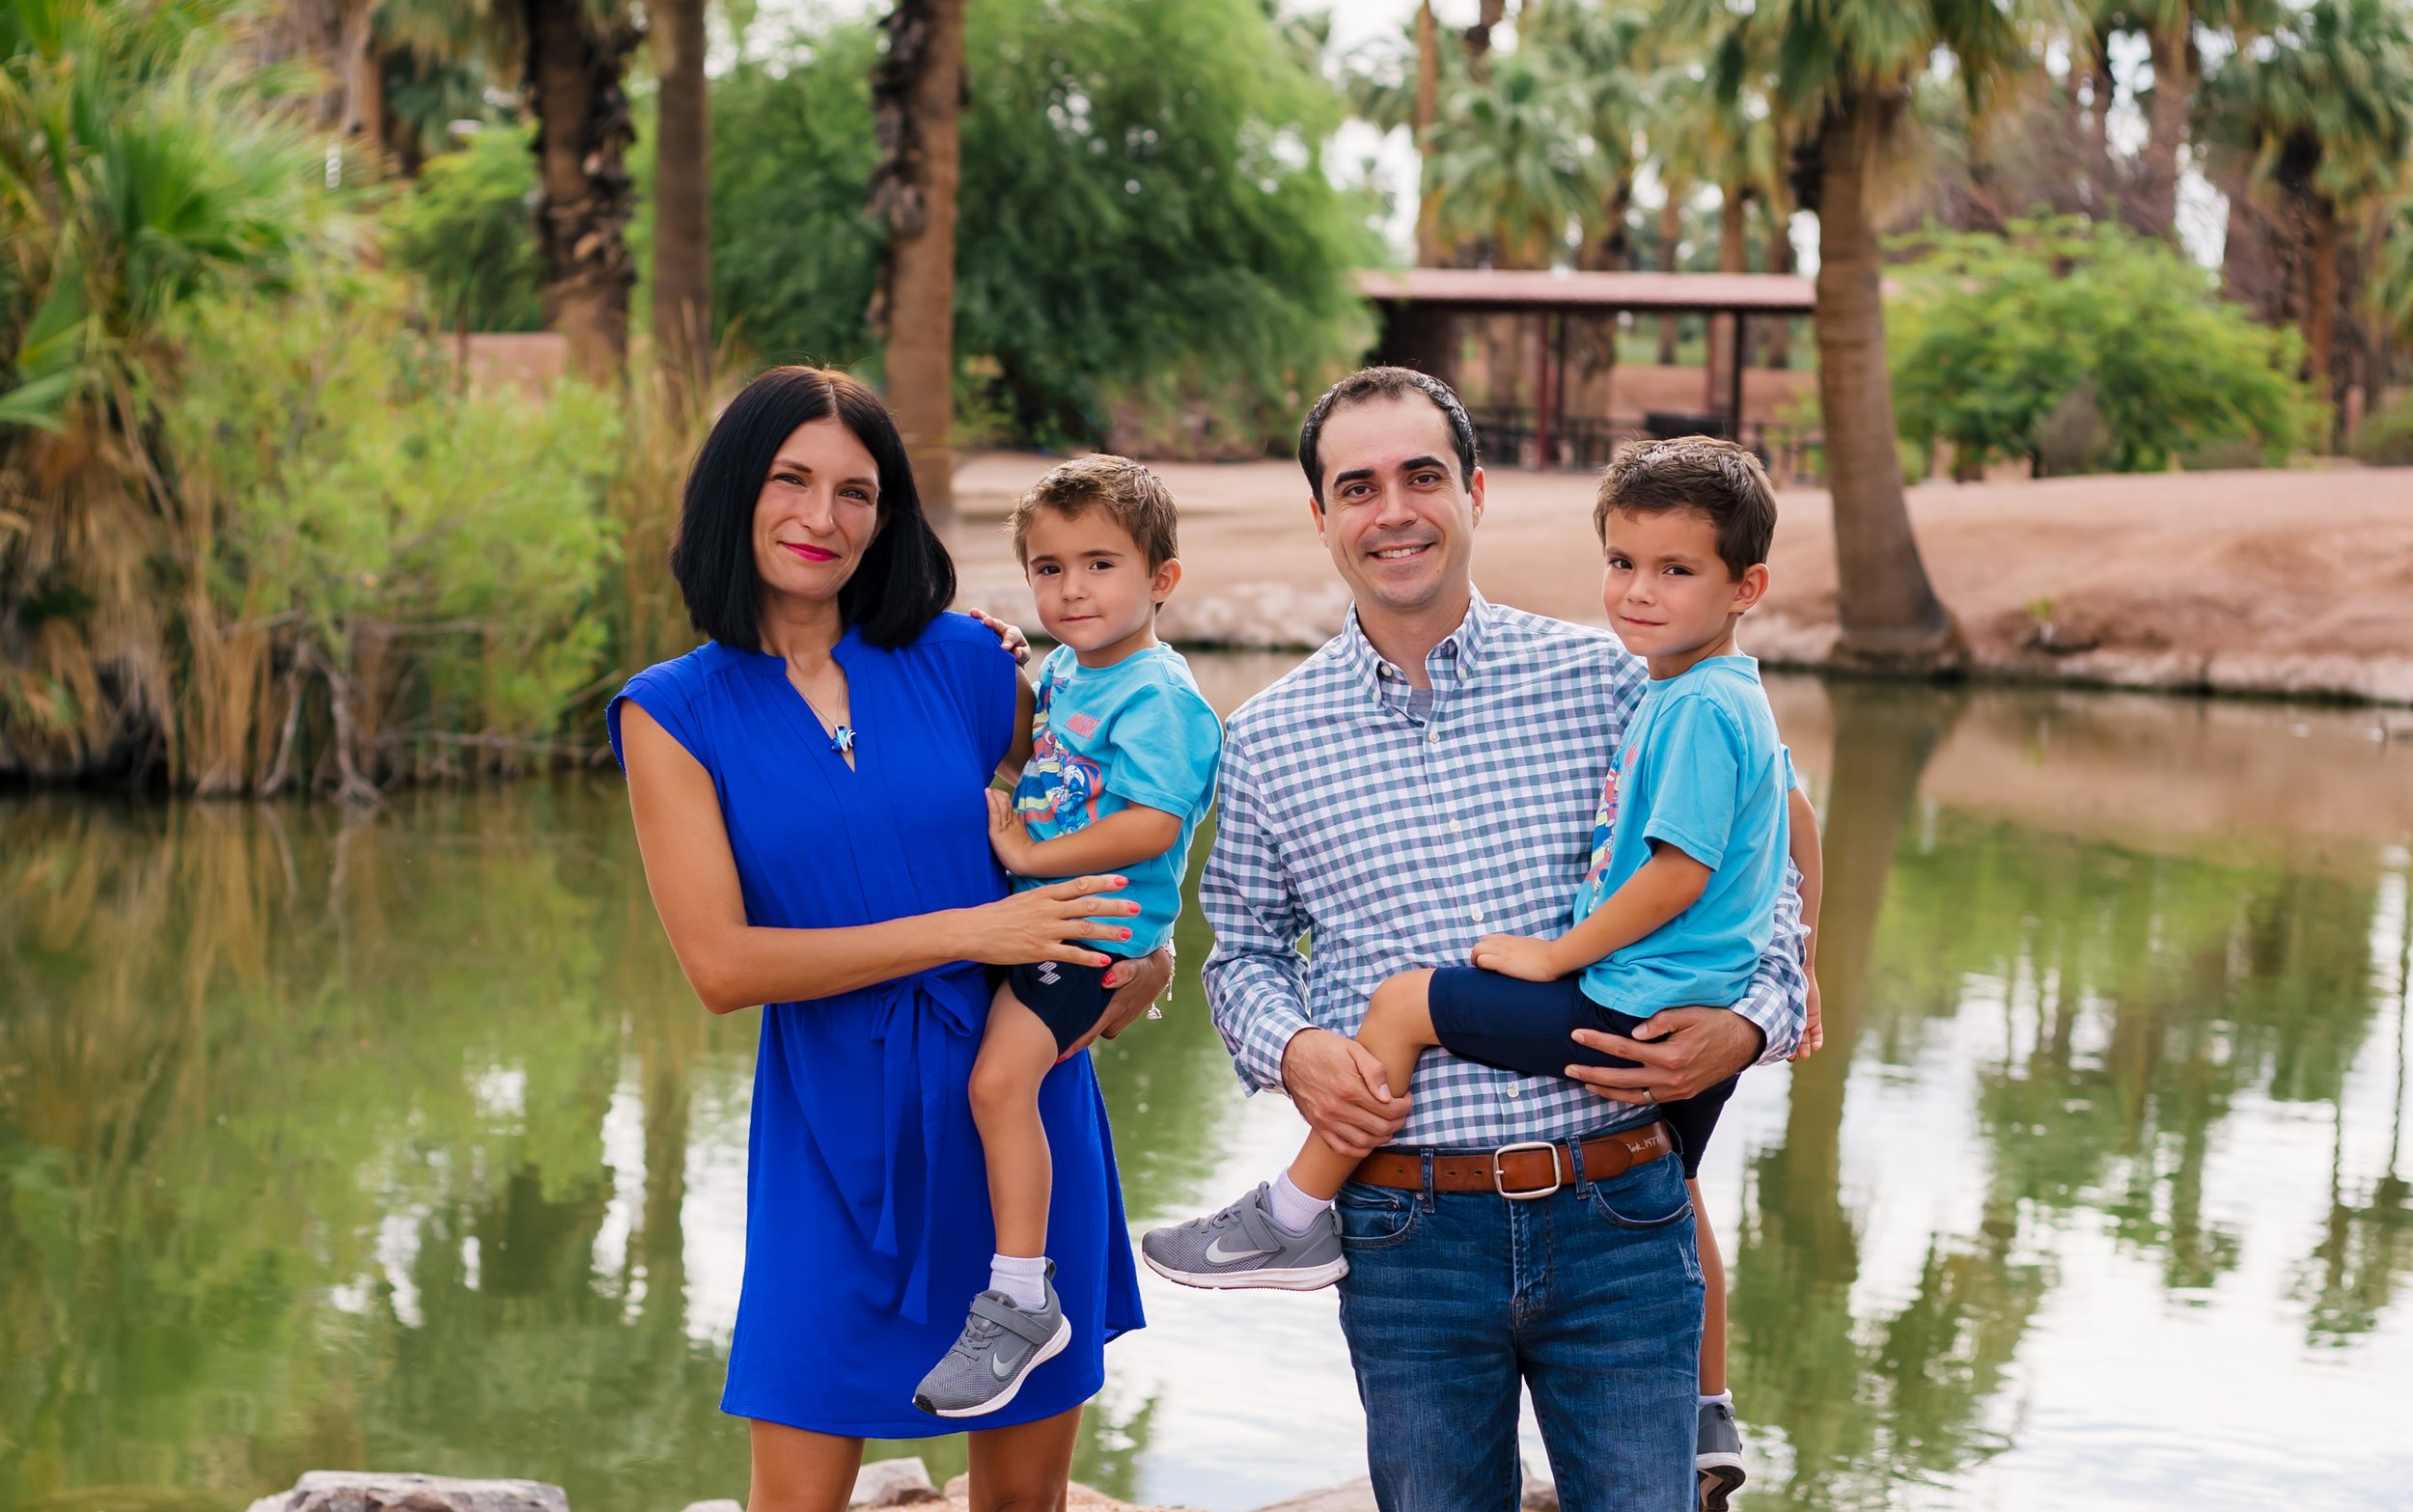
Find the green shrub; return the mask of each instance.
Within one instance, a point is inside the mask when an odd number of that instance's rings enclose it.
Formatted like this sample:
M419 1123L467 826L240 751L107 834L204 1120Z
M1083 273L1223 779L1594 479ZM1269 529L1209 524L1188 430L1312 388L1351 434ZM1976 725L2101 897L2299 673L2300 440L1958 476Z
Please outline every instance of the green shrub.
M2026 458L2039 473L2061 469L2161 470L2180 454L2222 443L2248 443L2275 463L2318 429L2318 408L2308 387L2294 378L2302 354L2295 332L2261 327L2217 296L2210 273L2174 249L2113 226L2062 219L2014 222L2005 235L1931 232L1910 242L1915 258L1891 275L1901 291L1888 306L1890 358L1900 435L1923 452L1948 441L1961 456ZM2091 407L2091 426L2078 426L2075 417Z
M181 661L173 742L199 785L233 790L260 785L281 765L289 716L342 782L513 768L555 731L562 710L595 673L604 628L592 610L615 551L600 498L617 446L618 406L603 395L566 383L541 401L508 391L461 396L426 337L412 331L398 280L348 275L314 281L284 297L239 296L197 302L177 322L182 371L196 377L157 396L163 466L180 506L170 534Z
M1099 441L1118 405L1187 412L1206 403L1222 422L1271 435L1294 424L1297 409L1370 336L1351 275L1377 255L1365 202L1333 186L1321 158L1344 109L1338 91L1281 41L1259 0L1000 0L972 8L966 27L972 103L965 117L957 242L957 350L1008 434L1027 442ZM866 318L883 232L863 210L875 153L867 75L876 46L868 27L844 24L715 80L712 119L714 302L740 341L767 357L864 362L877 351Z
M2357 430L2352 449L2354 456L2368 464L2377 466L2413 466L2413 397L2408 397L2367 416Z
M425 281L434 320L447 329L480 332L513 332L541 330L541 273L532 217L538 182L529 130L490 124L461 148L429 160L414 186L386 208L387 244L396 264Z

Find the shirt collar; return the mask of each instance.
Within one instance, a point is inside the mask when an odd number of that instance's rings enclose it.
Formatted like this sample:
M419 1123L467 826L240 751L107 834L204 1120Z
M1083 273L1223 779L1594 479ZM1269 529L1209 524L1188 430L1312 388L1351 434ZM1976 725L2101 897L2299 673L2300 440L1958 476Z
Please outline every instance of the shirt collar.
M1470 585L1470 604L1459 625L1433 647L1427 660L1427 674L1437 688L1460 682L1473 674L1499 611ZM1347 611L1342 634L1345 658L1352 674L1379 696L1385 681L1405 685L1403 671L1387 663L1363 632L1354 601Z

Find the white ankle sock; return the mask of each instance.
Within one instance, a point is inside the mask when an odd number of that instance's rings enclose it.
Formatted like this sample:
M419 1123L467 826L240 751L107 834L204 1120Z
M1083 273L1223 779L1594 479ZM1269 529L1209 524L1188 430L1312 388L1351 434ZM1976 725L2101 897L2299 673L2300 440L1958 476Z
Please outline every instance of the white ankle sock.
M1317 1217L1332 1205L1330 1199L1310 1196L1295 1186L1286 1169L1270 1187L1267 1199L1268 1214L1278 1225L1294 1233L1304 1231Z
M1700 1394L1699 1399L1699 1407L1725 1406L1731 1410L1733 1399L1731 1389L1715 1394Z
M1037 1311L1045 1306L1044 1280L1047 1262L1044 1256L1021 1257L997 1253L992 1255L989 1289L1005 1294L1017 1307Z

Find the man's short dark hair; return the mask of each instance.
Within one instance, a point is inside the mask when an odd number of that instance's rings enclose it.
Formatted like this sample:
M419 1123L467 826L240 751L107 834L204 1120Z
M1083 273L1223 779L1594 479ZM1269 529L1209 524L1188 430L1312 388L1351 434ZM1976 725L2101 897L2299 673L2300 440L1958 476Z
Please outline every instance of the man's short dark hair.
M1301 427L1297 456L1311 485L1311 494L1319 509L1323 504L1323 482L1319 445L1321 429L1336 409L1378 399L1402 398L1411 393L1421 394L1440 411L1450 427L1463 485L1470 488L1477 460L1476 433L1463 404L1448 384L1428 374L1401 367L1380 366L1361 370L1337 382L1313 404Z
M1042 510L1073 519L1096 507L1126 532L1144 554L1151 572L1178 555L1178 513L1173 498L1160 478L1139 462L1102 452L1065 462L1050 470L1017 500L1008 522L1016 561L1028 566L1027 539L1032 521Z
M1629 444L1619 452L1601 479L1594 513L1594 526L1605 544L1606 524L1612 512L1643 514L1688 509L1706 516L1715 528L1719 556L1733 578L1767 560L1777 517L1771 481L1754 454L1733 443L1701 435Z
M763 372L734 399L716 421L689 472L670 563L695 629L734 648L759 653L763 593L753 548L753 522L760 496L780 447L799 426L835 416L866 449L876 464L878 532L837 598L842 621L874 646L892 648L912 643L954 598L957 580L951 558L925 516L901 433L885 404L867 385L840 371L786 365Z

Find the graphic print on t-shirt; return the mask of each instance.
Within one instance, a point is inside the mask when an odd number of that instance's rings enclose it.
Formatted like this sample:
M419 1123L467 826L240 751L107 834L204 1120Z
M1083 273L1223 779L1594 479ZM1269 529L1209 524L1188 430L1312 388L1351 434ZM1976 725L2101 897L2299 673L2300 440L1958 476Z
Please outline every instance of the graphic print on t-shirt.
M1016 814L1044 814L1066 835L1085 828L1096 819L1101 774L1100 766L1067 748L1055 733L1051 713L1056 684L1053 675L1042 675L1035 694L1032 756L1013 795ZM1094 733L1096 721L1088 718L1089 729L1075 733Z
M1612 838L1619 806L1618 790L1620 763L1628 759L1632 747L1625 744L1614 756L1606 773L1595 815L1591 855L1584 882L1587 889L1598 886L1608 866L1612 848Z

